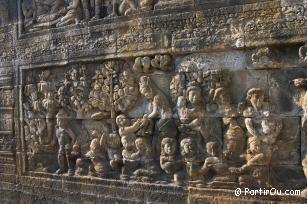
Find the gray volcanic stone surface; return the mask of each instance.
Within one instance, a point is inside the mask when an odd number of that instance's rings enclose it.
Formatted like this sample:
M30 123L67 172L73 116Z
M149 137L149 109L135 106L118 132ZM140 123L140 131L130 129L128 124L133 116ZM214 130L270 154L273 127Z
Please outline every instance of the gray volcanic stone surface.
M307 0L108 0L0 0L0 203L156 203L194 204L199 203L307 203L307 25ZM253 194L254 190L274 190L281 192L275 195ZM243 191L249 187L252 193L235 196L235 190L239 188Z

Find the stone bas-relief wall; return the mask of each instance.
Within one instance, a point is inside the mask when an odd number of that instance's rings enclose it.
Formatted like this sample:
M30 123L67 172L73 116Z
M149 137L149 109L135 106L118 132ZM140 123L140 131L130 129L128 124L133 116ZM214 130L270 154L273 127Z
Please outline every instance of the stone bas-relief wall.
M307 113L305 101L307 82L306 59L306 2L281 0L261 1L180 1L174 0L106 1L18 0L15 6L7 5L8 13L16 13L0 31L0 161L0 193L6 196L0 199L5 203L235 203L252 203L261 200L265 203L279 202L306 203L306 162L307 158L306 121ZM249 196L235 197L234 191L237 187L255 189L302 190L302 196Z

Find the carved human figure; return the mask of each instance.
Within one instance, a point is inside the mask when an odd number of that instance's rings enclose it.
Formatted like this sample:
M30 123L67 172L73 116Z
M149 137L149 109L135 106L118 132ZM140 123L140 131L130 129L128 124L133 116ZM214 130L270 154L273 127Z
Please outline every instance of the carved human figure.
M153 9L153 0L140 0L138 3L134 0L123 0L120 5L119 8L119 12L120 14L125 16L130 15L137 11L138 9L148 11Z
M93 176L104 177L107 175L110 169L109 163L107 159L107 136L103 134L100 139L98 138L94 138L91 142L90 147L90 151L86 153L85 157L90 159L89 171L89 175Z
M122 164L122 159L121 148L120 144L121 144L120 136L118 134L112 133L113 134L109 134L107 141L107 152L109 161L111 168L115 171L119 171Z
M165 95L161 92L158 92L158 89L154 90L153 84L148 76L142 76L139 83L140 87L140 93L150 102L152 106L150 112L145 117L151 118L155 118L168 119L172 118L172 112L170 104L168 100Z
M225 162L230 163L240 163L241 161L240 157L239 157L243 152L245 138L244 132L242 128L238 123L236 119L237 118L223 118L223 120L224 124L228 126L228 128L224 136L224 140L225 146L224 151L223 153Z
M36 28L40 28L53 26L57 24L62 16L66 13L65 2L64 0L34 0L35 2L35 14L37 23L33 26Z
M91 16L91 11L90 13L91 9L90 4L90 0L81 0L81 4L83 9L83 18L85 21L89 21Z
M161 143L161 147L160 164L161 169L167 174L173 178L173 181L175 185L183 185L183 180L182 169L183 163L177 158L176 153L176 140L173 138L164 138Z
M226 116L230 116L234 114L231 102L231 98L229 93L228 90L222 87L215 89L213 100L218 106L219 113Z
M249 90L247 94L247 98L253 106L246 109L243 113L245 117L245 124L248 131L249 137L256 137L260 140L261 144L266 150L271 159L273 152L277 148L275 144L280 133L282 129L282 121L273 117L271 111L264 111L264 95L262 90L254 88Z
M23 0L21 5L23 14L24 16L24 26L25 30L29 30L28 29L33 23L35 23L36 18L35 15L35 4L34 0Z
M74 24L78 24L80 22L81 16L81 0L70 0L67 8L67 12L60 20L57 24L58 27L68 25L74 23Z
M142 120L140 119L139 119L132 124L131 123L131 122L125 115L121 114L116 117L116 123L119 129L118 129L120 137L124 137L125 136L130 137L135 139L136 138L136 134L139 129L140 129L142 124Z
M206 145L207 153L208 157L206 158L204 163L200 171L203 176L207 179L209 178L210 179L207 184L208 186L215 187L223 187L227 186L227 187L235 185L236 177L232 175L227 164L223 162L220 158L220 150L219 146L217 142L208 142Z
M270 54L271 56L270 50L267 46L266 48L261 48L256 50L251 56L251 60L254 66L255 65L268 65L272 64L272 61L270 59Z
M52 142L53 137L54 119L57 112L59 108L59 104L58 103L54 96L54 93L52 92L48 92L45 99L43 99L42 103L44 108L46 111L46 117L47 131L47 135L46 140L48 144Z
M145 97L150 104L150 108L149 113L144 114L143 118L155 119L159 119L156 124L156 129L158 133L158 137L155 137L153 142L155 146L156 155L160 155L161 141L165 137L175 138L177 133L176 126L172 117L172 111L171 106L166 96L160 91L156 88L151 80L148 76L142 76L140 79L139 86L141 95Z
M207 130L204 119L205 118L204 105L201 94L201 89L197 86L193 85L189 85L186 93L186 97L178 97L177 105L177 109L179 114L180 121L181 123L179 127L179 131L181 132L181 137L192 136L197 142L198 148L203 148L203 142L206 143L207 139Z
M180 143L181 155L182 155L185 166L185 170L189 183L189 185L193 186L202 187L204 183L203 171L202 170L203 161L199 159L199 152L198 147L195 142L192 138L184 138Z
M177 100L179 96L183 96L184 86L185 84L184 75L180 74L176 74L178 75L175 75L170 83L170 96L171 94L172 101L176 103Z
M74 163L73 159L71 155L72 148L76 141L76 136L73 131L69 128L68 123L68 116L64 110L60 110L56 116L57 120L57 126L56 135L58 142L59 147L58 156L58 160L59 168L56 172L56 174L61 174L65 173L68 168L68 175L70 176L74 175Z
M120 176L121 179L125 180L129 180L129 179L134 177L133 174L136 169L137 171L138 165L139 167L139 162L134 156L134 155L136 151L135 142L135 137L127 136L123 136L122 135L121 140L123 147L122 154L123 158L123 162L122 173Z
M299 56L302 61L307 62L307 44L305 44L305 45L300 47L299 50Z
M148 76L142 76L140 79L140 93L151 103L152 107L151 112L146 115L149 118L156 118L158 117L162 119L168 119L172 117L172 111L169 102L164 94L163 94L156 89L157 90L154 89L153 84Z
M251 106L249 106L245 111L244 109L243 115L246 117L254 117L261 116L263 112L265 107L263 106L265 105L264 100L264 91L259 88L250 88L252 89L248 90L246 99L250 102Z
M124 0L120 3L119 8L119 12L121 15L126 16L130 15L137 10L137 5L135 1L133 0Z
M139 165L138 169L133 172L137 179L145 180L146 181L153 180L155 176L157 176L159 172L159 170L156 165L154 159L152 148L149 143L145 138L137 138L135 141L136 152L130 155L132 159L135 160L139 161Z
M242 174L239 178L239 182L241 186L264 187L268 187L270 186L268 170L269 170L269 165L271 160L271 156L269 152L267 152L265 148L262 147L261 142L258 137L252 137L248 138L248 145L247 154L242 155L242 157L248 162L239 168L235 168L233 167L229 168L230 172L238 174Z

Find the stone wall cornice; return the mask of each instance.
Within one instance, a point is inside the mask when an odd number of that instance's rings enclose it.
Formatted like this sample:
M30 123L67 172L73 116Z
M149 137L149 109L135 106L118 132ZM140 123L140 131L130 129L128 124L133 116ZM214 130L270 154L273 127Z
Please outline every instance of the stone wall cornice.
M78 60L91 61L93 58L99 60L114 58L131 57L140 55L162 53L179 54L237 49L247 49L264 46L275 46L281 44L295 44L307 41L306 9L303 3L287 5L275 0L256 2L252 1L236 3L242 5L230 5L218 8L219 4L210 5L212 8L201 6L196 7L188 5L171 10L166 9L145 12L127 17L119 17L95 21L34 32L21 34L16 41L11 43L5 38L0 39L1 48L5 47L0 61L4 63L15 61L23 67L28 68L53 64L66 64ZM0 33L6 36L13 25L1 28Z

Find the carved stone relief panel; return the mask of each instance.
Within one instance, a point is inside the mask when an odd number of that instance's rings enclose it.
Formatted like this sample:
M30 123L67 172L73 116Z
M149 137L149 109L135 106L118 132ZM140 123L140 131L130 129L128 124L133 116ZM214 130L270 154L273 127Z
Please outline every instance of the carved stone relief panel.
M274 76L268 71L241 70L246 66L246 56L242 51L207 54L195 54L176 58L167 54L143 56L121 60L108 60L92 63L75 63L66 66L24 70L23 99L23 110L24 120L23 125L24 137L27 153L28 171L62 174L79 177L90 176L132 181L151 182L181 186L220 188L225 189L241 186L278 187L283 189L290 185L300 188L304 185L299 149L300 143L299 118L276 114L278 98L272 98L279 89L278 83L282 83L278 78L272 86ZM294 176L289 180L284 180L286 172Z

